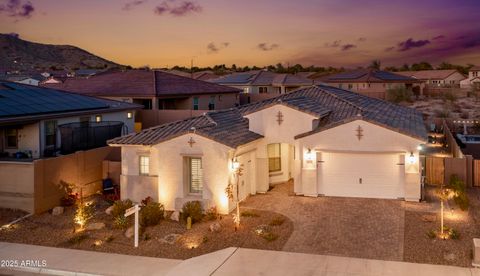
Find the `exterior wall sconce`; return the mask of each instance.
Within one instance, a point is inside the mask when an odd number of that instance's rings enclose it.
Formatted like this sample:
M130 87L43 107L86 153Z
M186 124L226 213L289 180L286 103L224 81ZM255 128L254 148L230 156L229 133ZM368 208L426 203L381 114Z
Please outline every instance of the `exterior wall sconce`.
M306 161L308 162L312 162L313 161L315 156L313 155L316 153L312 152L312 151L309 147L308 150L305 154L305 156L304 156Z
M422 151L423 150L423 146L422 145L418 145L417 148L418 151Z
M236 170L240 167L240 163L238 162L237 158L233 158L232 161L232 170Z
M102 116L100 115L96 115L95 118L95 122L99 123L100 122L102 121Z
M412 151L410 155L408 158L409 165L410 164L414 164L416 163L416 159Z
M127 112L127 118L130 119L134 116L133 115L132 112Z

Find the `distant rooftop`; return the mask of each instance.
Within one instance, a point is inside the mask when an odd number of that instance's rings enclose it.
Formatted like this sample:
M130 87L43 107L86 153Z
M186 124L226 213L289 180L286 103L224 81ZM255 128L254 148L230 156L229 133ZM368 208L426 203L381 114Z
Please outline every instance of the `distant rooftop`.
M45 87L56 88L77 93L94 96L113 96L111 97L145 96L149 97L158 96L212 94L235 93L240 93L239 89L224 86L160 71L138 70L130 70L126 71L120 71L99 73L88 78L68 78L63 83L53 84L44 84Z
M101 99L53 89L39 87L4 81L0 81L0 124L28 121L36 121L47 118L71 116L79 114L102 113L114 111L138 109L143 107L139 105L116 101Z
M325 76L319 80L326 83L351 82L403 82L414 83L419 81L414 78L386 71L371 69L361 69Z
M216 79L210 80L211 82L226 85L262 85L285 86L304 86L313 85L313 81L300 75L285 74L281 74L268 71L261 70L259 71L254 71L235 73L221 77Z
M397 74L421 80L432 80L430 79L438 80L442 80L457 72L459 73L458 71L454 69L449 69L451 70L428 70L414 71L410 71L394 72Z

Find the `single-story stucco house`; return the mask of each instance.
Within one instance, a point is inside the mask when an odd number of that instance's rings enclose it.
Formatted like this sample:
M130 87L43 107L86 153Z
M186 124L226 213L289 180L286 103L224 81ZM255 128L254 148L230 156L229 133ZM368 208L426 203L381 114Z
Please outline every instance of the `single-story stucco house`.
M294 179L294 194L308 196L332 196L401 199L418 202L421 192L421 165L419 161L419 146L425 142L427 136L421 114L416 110L330 86L316 85L256 103L221 111L208 112L200 116L155 127L110 140L108 145L121 147L122 157L121 182L121 197L138 202L149 195L164 204L167 210L179 210L186 201L200 200L206 207L215 205L222 214L234 209L234 203L228 200L224 190L229 182L233 180L233 167L242 166L244 171L239 180L239 196L241 200L251 194L267 192L270 185Z

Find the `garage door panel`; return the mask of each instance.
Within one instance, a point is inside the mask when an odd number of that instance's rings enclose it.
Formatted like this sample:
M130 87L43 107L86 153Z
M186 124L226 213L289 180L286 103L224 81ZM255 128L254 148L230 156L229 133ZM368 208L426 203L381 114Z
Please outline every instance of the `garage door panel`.
M403 166L399 165L400 154L368 154L334 153L322 153L321 157L321 161L318 166L318 176L317 176L320 193L329 196L364 197L381 198L394 198L403 197L403 175Z

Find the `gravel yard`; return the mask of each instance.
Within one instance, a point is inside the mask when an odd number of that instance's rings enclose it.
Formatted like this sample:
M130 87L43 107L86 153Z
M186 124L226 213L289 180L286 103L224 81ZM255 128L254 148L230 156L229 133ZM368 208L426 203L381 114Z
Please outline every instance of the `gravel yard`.
M26 219L9 229L0 230L0 241L31 244L115 253L167 258L184 259L204 254L229 247L240 247L273 250L281 250L293 231L293 224L288 218L270 211L255 211L254 216L242 217L241 226L236 232L231 215L223 216L217 220L221 225L221 230L217 232L211 232L208 227L215 221L206 221L193 224L192 229L186 230L185 223L168 220L162 220L158 225L146 228L140 237L139 247L135 249L133 245L133 238L126 238L123 230L114 228L112 217L103 212L109 205L100 198L96 196L96 212L92 222L103 222L107 225L102 229L73 233L73 218L75 211L74 207L68 207L62 215L54 216L49 213L33 216ZM267 225L269 230L276 239L270 241L256 234L254 230L261 225ZM282 221L281 225L268 225L275 221ZM164 240L167 235L170 235L169 239Z
M20 210L15 210L3 208L0 208L0 226L4 225L13 221L26 215L28 213Z

